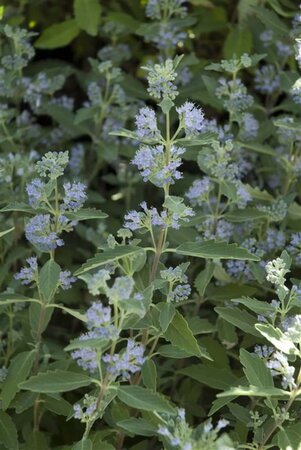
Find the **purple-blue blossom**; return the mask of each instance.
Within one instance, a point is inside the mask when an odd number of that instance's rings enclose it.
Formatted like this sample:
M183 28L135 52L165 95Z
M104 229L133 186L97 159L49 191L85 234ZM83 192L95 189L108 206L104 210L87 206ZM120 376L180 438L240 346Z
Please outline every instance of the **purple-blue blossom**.
M259 123L251 113L244 113L242 116L242 128L241 132L242 134L242 138L247 140L256 138L258 131L259 127Z
M136 132L137 136L141 139L157 139L161 136L157 126L157 122L155 112L150 107L144 107L139 110L139 114L135 116Z
M94 373L95 373L98 367L97 351L96 353L96 351L92 349L87 347L88 348L82 348L71 353L71 357L75 360L79 366L93 374Z
M65 194L61 208L63 210L69 210L76 211L80 209L86 201L87 197L86 191L87 187L86 185L80 182L75 182L73 183L67 182L63 184Z
M206 176L199 180L195 180L192 185L187 192L186 195L192 205L194 206L199 205L197 206L202 206L203 204L207 199L210 191L212 190L213 186L209 177Z
M192 102L187 101L180 107L176 108L177 111L180 117L180 121L182 121L185 131L187 137L191 137L195 136L203 130L204 124L204 115L202 109L195 106Z
M59 280L61 287L63 290L67 290L71 288L73 283L76 281L76 277L72 276L70 271L68 270L64 270L66 271L61 271L59 276Z
M159 187L163 187L167 184L174 184L175 180L182 178L182 174L178 169L182 162L180 157L185 151L185 149L181 147L171 146L170 153L170 161L166 161L166 156L163 145L149 146L142 145L132 161L132 164L136 165L142 176L144 181L148 180Z
M146 359L144 356L145 347L141 344L137 344L133 339L129 339L125 350L119 354L109 355L111 354L105 354L102 359L107 365L107 370L111 375L112 378L115 379L119 377L123 380L129 380L131 376L141 370L141 366L142 366Z
M256 70L254 79L255 83L255 87L260 93L265 94L271 94L277 90L280 86L280 77L274 65L269 64L263 66Z
M41 251L45 252L49 252L56 249L56 248L64 245L64 243L53 229L53 223L49 214L45 215L41 214L36 216L29 220L25 227L25 233L27 240L37 247Z
M35 257L31 257L26 259L28 266L23 268L17 273L13 277L17 280L21 280L21 284L23 285L27 285L31 283L31 282L35 280L38 274L38 267L37 258Z
M36 178L26 185L26 190L28 197L29 204L34 208L37 208L43 197L45 189L45 184L41 179L37 178Z

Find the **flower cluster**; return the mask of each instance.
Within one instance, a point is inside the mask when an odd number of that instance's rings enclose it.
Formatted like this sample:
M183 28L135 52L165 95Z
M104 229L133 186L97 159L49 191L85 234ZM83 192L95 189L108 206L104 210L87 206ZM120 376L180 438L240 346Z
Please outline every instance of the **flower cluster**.
M182 122L185 129L186 137L192 137L196 135L202 131L204 127L204 115L201 109L196 107L193 103L187 101L180 107L175 109L179 115L181 124Z
M126 347L124 351L118 354L111 355L109 354L105 354L102 359L106 364L107 370L111 377L114 379L121 377L122 380L129 380L132 375L138 372L141 368L146 359L144 356L145 347L141 344L137 344L133 339L129 339Z
M38 267L37 258L35 257L31 257L26 259L28 266L21 269L14 277L17 280L21 280L21 284L26 285L30 284L31 282L36 281L38 274Z
M189 284L187 284L188 278L184 273L184 269L180 266L175 267L177 268L168 267L170 268L160 271L160 275L162 279L167 281L168 287L167 302L178 302L186 300L189 298L191 292L191 288Z
M180 156L185 152L184 148L172 145L170 151L170 160L166 162L166 156L163 145L149 146L143 145L137 152L132 162L133 164L137 166L140 171L144 181L150 181L155 185L159 187L163 187L168 184L173 184L182 177L182 173L178 169L182 162Z

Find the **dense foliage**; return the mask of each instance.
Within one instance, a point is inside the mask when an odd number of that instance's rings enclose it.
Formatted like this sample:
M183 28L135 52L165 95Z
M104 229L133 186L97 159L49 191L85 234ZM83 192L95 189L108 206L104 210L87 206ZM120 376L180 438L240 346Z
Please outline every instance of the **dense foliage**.
M0 5L0 261L0 450L204 450L267 449L300 450L301 348L301 79L301 13L295 0L130 0L61 0L8 0Z

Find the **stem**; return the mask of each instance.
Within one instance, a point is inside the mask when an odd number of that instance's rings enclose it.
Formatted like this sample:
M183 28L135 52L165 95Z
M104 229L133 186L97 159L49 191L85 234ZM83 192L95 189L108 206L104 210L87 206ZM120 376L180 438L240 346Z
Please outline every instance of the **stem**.
M263 439L263 440L258 448L258 450L264 450L265 445L269 440L275 431L284 423L285 419L285 418L279 422L275 421L275 422L270 428L267 432ZM297 381L297 386L292 390L291 395L291 396L284 409L284 413L288 412L292 405L295 399L299 394L300 387L301 383L301 369L300 369ZM285 414L282 415L285 417Z

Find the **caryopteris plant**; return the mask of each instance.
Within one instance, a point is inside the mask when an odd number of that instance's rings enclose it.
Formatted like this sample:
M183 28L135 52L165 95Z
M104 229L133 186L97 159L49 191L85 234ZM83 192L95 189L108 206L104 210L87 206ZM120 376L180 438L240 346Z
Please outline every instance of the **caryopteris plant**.
M0 5L0 286L0 450L300 450L301 346L301 159L300 116L301 14L291 0L241 0L235 5L219 0L166 0L124 1L77 0L46 5L42 2L17 0Z

